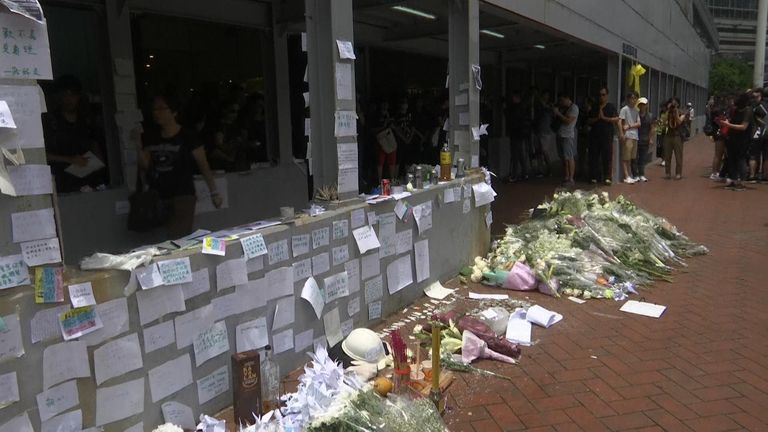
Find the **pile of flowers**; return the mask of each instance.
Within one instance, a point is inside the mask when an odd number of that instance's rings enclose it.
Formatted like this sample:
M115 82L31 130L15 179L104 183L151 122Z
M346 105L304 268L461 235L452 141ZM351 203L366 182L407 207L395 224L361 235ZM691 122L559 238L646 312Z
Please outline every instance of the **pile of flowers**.
M528 220L520 225L508 226L502 239L495 241L487 258L478 258L469 273L474 281L496 282L493 275L523 268L531 270L539 283L539 290L550 294L592 298L608 298L623 299L638 287L650 284L654 280L670 280L674 268L684 266L683 258L709 253L707 248L693 242L666 220L643 210L621 195L612 201L606 192L599 194L577 191L555 194L552 200L533 209Z

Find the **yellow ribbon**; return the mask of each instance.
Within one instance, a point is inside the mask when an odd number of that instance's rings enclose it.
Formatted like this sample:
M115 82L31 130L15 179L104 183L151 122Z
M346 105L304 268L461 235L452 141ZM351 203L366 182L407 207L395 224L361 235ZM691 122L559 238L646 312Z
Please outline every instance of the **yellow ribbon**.
M639 96L640 93L640 77L646 73L646 69L642 65L638 63L633 66L629 69L628 86L634 90Z

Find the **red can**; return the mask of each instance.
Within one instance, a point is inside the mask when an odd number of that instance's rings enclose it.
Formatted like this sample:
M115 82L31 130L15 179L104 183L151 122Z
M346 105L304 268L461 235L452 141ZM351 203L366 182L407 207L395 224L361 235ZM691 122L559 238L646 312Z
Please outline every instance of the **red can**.
M390 181L387 179L382 179L381 184L381 195L386 196L390 196L391 194L391 190Z

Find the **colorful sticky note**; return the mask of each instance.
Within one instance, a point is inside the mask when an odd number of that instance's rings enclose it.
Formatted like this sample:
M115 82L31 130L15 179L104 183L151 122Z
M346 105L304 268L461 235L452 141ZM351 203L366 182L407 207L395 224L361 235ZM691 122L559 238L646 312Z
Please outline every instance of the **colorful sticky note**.
M226 242L225 240L213 237L205 237L203 240L202 254L209 254L221 256L226 256Z
M35 269L35 299L36 303L56 303L64 301L63 284L63 268L59 267L39 267Z

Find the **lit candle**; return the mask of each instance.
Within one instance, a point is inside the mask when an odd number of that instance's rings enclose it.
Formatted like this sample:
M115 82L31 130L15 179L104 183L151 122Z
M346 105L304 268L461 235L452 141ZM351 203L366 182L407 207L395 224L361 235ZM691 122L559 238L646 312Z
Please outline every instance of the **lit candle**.
M432 326L432 391L435 392L439 391L440 371L440 329L439 325L435 322Z

